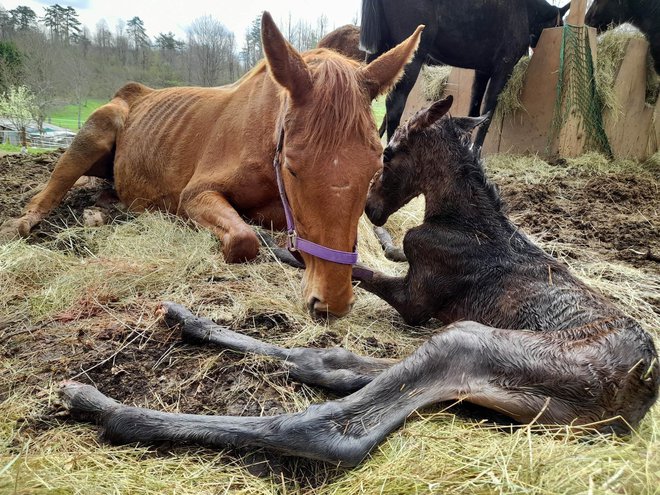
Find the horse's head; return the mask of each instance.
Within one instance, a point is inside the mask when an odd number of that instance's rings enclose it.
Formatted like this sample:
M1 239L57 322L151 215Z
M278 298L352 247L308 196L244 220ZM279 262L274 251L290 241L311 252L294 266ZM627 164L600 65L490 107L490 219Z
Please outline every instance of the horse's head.
M477 117L443 118L451 106L453 98L449 96L416 113L416 114L396 130L383 154L383 166L370 187L366 205L367 216L376 225L383 225L392 214L418 195L433 193L434 198L453 200L454 184L462 179L461 163L466 159L466 150L472 154L471 134L474 128L487 120L488 116Z
M563 17L570 8L570 1L562 7L557 7L550 4L545 0L536 0L527 2L529 26L529 38L531 47L535 49L543 30L547 28L558 27L563 25Z
M315 50L301 55L284 39L269 14L264 13L262 20L262 41L269 71L274 81L284 89L279 124L283 132L281 157L283 182L298 236L319 245L339 251L350 252L356 247L358 221L363 211L370 181L380 166L381 147L371 112L371 100L389 89L399 78L418 45L421 27L408 39L365 67L331 50ZM339 264L301 251L306 267L303 283L303 292L307 306L314 315L346 315L354 301L351 279L352 268L350 264ZM273 134L279 142L280 129Z
M625 22L631 18L630 6L628 0L595 0L586 13L585 22L588 25L597 28L597 32L601 32L607 30L611 24L620 24Z

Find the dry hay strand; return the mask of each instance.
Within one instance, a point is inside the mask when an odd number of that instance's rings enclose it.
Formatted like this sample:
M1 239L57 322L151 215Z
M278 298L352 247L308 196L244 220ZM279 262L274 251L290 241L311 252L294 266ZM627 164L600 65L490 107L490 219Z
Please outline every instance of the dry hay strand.
M499 96L494 118L493 120L498 121L502 119L510 117L519 111L525 111L525 108L520 99L524 85L526 73L531 57L527 56L523 56L516 64L508 81L503 90Z
M444 96L448 81L449 76L453 67L442 65L425 65L422 69L421 74L423 81L423 93L426 99L430 101L436 101L442 99Z

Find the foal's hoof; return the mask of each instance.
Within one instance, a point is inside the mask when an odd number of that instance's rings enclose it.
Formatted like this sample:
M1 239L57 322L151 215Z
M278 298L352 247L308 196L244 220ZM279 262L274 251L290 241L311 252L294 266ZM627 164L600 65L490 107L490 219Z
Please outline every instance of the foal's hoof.
M104 395L91 385L84 384L71 380L65 380L59 384L59 395L67 409L77 412L100 413L117 408L120 404Z
M260 243L254 231L250 229L244 231L223 235L223 255L227 263L239 263L253 260L258 255Z
M391 248L387 247L384 252L384 256L388 259L395 262L406 262L408 261L403 249L393 247Z

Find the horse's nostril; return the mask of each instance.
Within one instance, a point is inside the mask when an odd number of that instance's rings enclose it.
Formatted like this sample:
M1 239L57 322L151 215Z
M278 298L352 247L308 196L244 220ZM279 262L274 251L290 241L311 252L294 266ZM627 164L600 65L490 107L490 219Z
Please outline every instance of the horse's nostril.
M312 297L308 300L307 307L308 310L313 317L315 314L315 308L316 304L321 301L316 297Z

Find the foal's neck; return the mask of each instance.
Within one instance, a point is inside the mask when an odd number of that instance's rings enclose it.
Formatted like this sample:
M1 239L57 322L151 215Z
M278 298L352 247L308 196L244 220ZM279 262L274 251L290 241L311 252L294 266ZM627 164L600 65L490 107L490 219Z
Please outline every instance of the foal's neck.
M481 229L509 224L499 193L493 184L487 179L480 163L476 157L470 157L454 169L456 173L444 180L429 180L423 191L426 200L425 221L430 221L476 228Z

